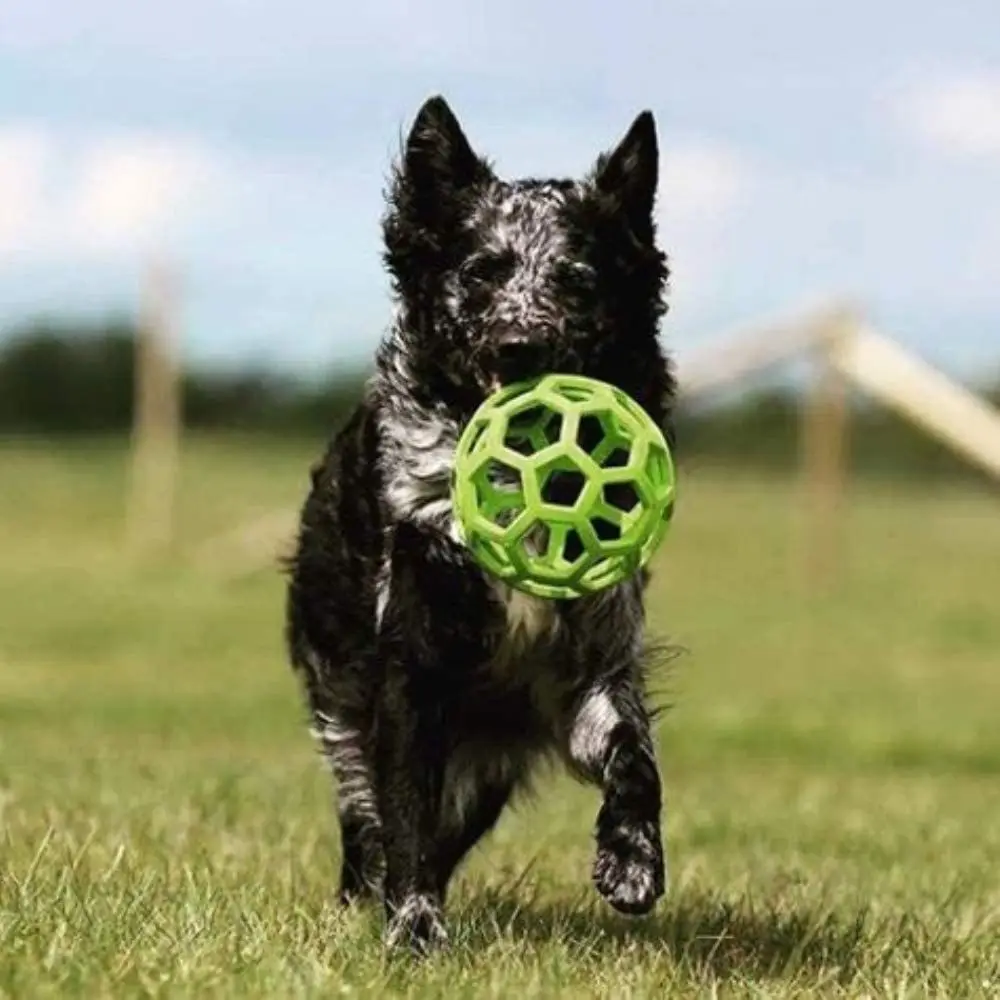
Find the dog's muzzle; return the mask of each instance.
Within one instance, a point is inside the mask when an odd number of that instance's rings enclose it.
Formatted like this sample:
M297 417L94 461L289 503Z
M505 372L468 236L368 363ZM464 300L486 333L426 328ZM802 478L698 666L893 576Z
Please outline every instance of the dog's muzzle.
M486 363L494 380L502 384L518 381L544 374L551 362L550 348L543 335L531 334L516 328L503 331L492 339L486 352Z

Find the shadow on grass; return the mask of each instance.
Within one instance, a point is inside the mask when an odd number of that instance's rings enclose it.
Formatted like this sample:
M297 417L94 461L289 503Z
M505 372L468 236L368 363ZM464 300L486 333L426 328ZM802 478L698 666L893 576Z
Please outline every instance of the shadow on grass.
M632 919L615 914L599 902L589 901L578 904L515 900L495 890L467 900L455 915L464 928L464 944L475 950L501 939L545 947L560 942L584 956L608 957L636 948L670 954L676 964L695 974L724 978L736 976L758 978L788 976L799 970L816 972L821 969L845 982L856 972L870 931L867 910L845 914L814 906L787 901L758 904L749 899L732 901L690 890L665 903L649 917Z

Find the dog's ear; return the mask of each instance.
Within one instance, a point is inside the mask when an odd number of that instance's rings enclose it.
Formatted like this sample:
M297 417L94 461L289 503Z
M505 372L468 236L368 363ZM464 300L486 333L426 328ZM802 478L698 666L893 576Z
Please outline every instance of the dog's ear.
M657 188L659 160L655 121L652 113L647 110L638 115L623 138L614 150L601 156L598 160L594 179L597 190L612 201L616 209L623 212L636 235L643 239L652 236L652 218Z
M485 178L489 173L488 165L475 154L451 108L441 96L434 96L425 102L417 114L406 142L403 163L405 177L418 195L439 198L451 192L458 192L469 185Z

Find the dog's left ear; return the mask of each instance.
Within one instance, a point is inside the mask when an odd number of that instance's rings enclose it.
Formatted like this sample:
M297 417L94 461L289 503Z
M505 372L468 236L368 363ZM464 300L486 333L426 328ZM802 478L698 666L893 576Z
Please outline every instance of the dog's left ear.
M417 114L407 139L404 154L404 168L407 179L419 195L437 199L458 191L488 175L488 167L473 151L455 115L443 97L435 96L426 101Z
M595 185L598 191L614 201L616 208L624 213L637 237L652 238L652 218L657 188L659 160L655 121L652 112L647 110L638 115L623 138L614 150L601 156L598 161L595 173Z

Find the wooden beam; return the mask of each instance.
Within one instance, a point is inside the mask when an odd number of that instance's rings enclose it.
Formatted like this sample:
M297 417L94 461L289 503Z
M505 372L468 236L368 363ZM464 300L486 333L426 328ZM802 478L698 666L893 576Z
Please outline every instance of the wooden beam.
M831 360L843 374L883 402L917 424L994 477L1000 480L1000 412L968 390L914 356L897 344L867 327L862 327L855 335L836 344L831 351Z
M133 554L142 557L164 552L173 542L176 487L179 457L181 413L179 377L176 357L177 315L176 288L172 276L162 262L155 262L148 271L136 344L134 403L127 523L128 544Z
M679 367L679 388L682 396L689 397L737 383L746 377L781 365L789 360L825 347L830 331L844 322L850 311L846 305L834 304L803 311L797 317L757 325L720 338Z
M832 361L832 354L840 343L853 337L856 322L846 312L828 324L816 355L819 368L816 379L804 402L801 439L804 500L804 569L806 589L815 594L827 591L836 581L844 541L842 527L844 498L846 490L847 441L849 417L849 404L846 381Z

